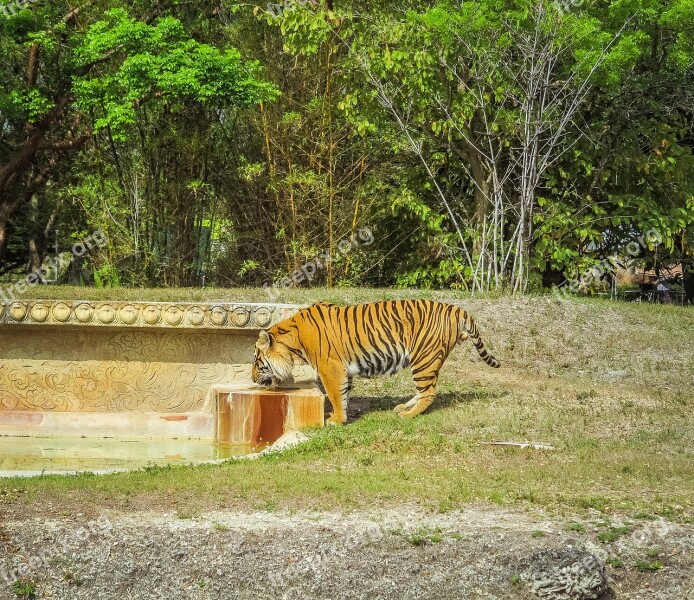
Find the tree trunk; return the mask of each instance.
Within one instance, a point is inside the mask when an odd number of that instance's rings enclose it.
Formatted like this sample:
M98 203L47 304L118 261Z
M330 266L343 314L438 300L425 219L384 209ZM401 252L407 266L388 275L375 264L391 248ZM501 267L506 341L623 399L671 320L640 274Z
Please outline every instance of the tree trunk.
M42 262L41 255L39 251L39 247L37 243L35 238L32 237L29 241L28 246L29 257L27 273L38 273L40 269Z
M694 260L688 260L684 259L682 263L683 286L687 302L694 305Z
M0 223L0 264L4 261L5 252L7 244L8 226L7 221L3 219Z

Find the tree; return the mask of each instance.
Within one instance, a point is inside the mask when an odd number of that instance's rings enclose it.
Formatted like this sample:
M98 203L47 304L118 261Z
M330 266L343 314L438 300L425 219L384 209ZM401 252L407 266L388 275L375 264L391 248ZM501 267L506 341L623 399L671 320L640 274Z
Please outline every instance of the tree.
M277 96L276 88L260 79L258 64L243 61L238 51L231 48L222 50L192 39L178 19L153 13L142 15L142 19L132 17L122 8L106 10L104 19L85 26L99 11L88 14L82 9L71 9L65 5L19 12L2 23L10 41L2 46L5 55L13 60L15 76L4 81L2 113L3 135L0 145L0 261L4 256L13 217L65 169L57 164L91 139L102 134L113 144L136 134L137 113L147 106L171 112L182 111L193 105L229 110L235 107L249 107ZM30 265L35 269L41 244L30 242ZM45 221L44 242L55 218L53 214ZM61 8L64 13L56 27L48 25Z

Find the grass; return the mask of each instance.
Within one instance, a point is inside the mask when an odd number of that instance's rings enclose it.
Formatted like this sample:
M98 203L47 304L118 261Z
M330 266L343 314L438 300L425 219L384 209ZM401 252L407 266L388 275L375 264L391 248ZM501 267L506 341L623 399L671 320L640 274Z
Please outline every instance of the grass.
M444 532L439 527L429 528L431 527L420 526L417 530L402 534L409 543L415 546L420 546L432 543L437 543L443 541L445 537Z
M430 544L435 544L443 541L446 539L458 541L463 539L462 535L456 532L447 532L443 530L438 526L422 525L413 530L405 530L401 528L392 530L393 534L401 536L407 541L414 546L422 546Z
M645 560L639 560L635 563L638 570L643 572L656 571L664 568L663 564L657 561L650 562Z
M0 508L27 509L43 505L100 511L103 507L171 510L182 518L215 509L303 510L393 507L411 502L431 511L448 511L479 502L515 507L536 508L570 516L599 511L607 515L619 512L638 519L660 517L689 522L694 494L693 425L694 311L688 308L615 303L596 300L560 302L544 297L509 298L471 297L461 293L397 290L288 291L282 301L307 303L319 298L348 303L369 299L418 296L461 302L477 318L483 338L502 362L501 370L488 369L467 345L454 351L442 370L438 400L431 411L412 421L401 421L391 408L413 393L409 372L390 378L358 381L352 396L363 399L369 410L348 426L311 431L311 441L279 456L207 466L150 468L128 474L61 476L0 480ZM208 298L263 301L261 290L103 290L36 288L44 297L202 301ZM542 442L556 447L554 452L487 445L494 440ZM601 533L608 537L623 534L613 527Z
M196 512L192 510L181 509L176 512L176 517L179 519L183 520L187 520L195 518L196 514Z
M188 302L211 302L216 301L239 302L271 302L268 292L260 288L98 288L75 286L33 286L19 299L41 299L115 301ZM274 302L281 303L310 304L317 301L327 301L341 303L354 303L371 301L375 299L421 298L462 299L469 298L470 294L460 291L440 290L401 289L335 288L317 288L307 289L283 289ZM490 293L483 296L493 298L499 295Z
M13 583L12 590L15 596L19 598L27 600L35 598L36 584L33 580L23 579L18 579Z
M614 542L620 537L627 534L631 531L630 527L626 526L621 526L619 527L610 527L605 531L603 531L597 534L598 540L602 542Z

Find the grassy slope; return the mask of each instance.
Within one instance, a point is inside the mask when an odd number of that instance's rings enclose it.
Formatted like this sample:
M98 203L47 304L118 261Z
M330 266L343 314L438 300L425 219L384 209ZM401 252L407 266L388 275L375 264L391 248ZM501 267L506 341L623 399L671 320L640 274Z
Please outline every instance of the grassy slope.
M430 297L460 301L477 317L484 338L503 364L500 370L491 370L478 360L471 345L456 350L444 367L439 388L440 397L433 410L411 422L403 422L389 410L412 390L408 375L359 381L353 396L370 398L370 410L347 427L318 430L308 444L279 456L252 462L233 462L218 466L158 468L108 476L46 477L29 480L0 480L0 503L31 511L33 506L70 512L103 506L142 508L160 507L186 514L209 508L287 508L318 509L388 506L411 502L436 510L449 510L478 500L506 505L542 507L558 513L575 513L589 508L633 514L663 514L675 519L689 519L694 489L693 447L694 311L686 308L589 301L559 302L545 298L466 298L464 294L379 290L288 291L279 301L308 303L318 298L351 302L387 297ZM263 301L263 290L142 290L94 291L42 288L42 297L171 300L231 299ZM536 451L485 445L490 440L538 441L555 445L556 451Z

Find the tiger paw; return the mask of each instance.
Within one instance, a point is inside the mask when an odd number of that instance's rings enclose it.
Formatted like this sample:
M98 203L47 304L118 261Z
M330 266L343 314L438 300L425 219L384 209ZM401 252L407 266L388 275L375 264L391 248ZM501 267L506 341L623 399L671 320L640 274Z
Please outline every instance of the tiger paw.
M343 425L346 420L346 418L342 417L337 417L336 419L335 415L331 414L329 418L326 420L326 424L329 425Z
M403 403L396 406L393 409L395 413L399 414L407 410L408 408L407 404Z
M418 415L420 413L418 412L417 412L412 409L408 410L399 411L397 414L402 418L405 419L411 419Z

